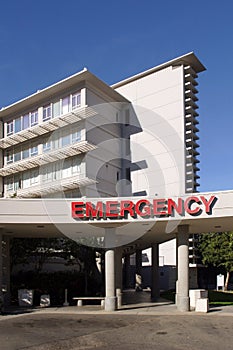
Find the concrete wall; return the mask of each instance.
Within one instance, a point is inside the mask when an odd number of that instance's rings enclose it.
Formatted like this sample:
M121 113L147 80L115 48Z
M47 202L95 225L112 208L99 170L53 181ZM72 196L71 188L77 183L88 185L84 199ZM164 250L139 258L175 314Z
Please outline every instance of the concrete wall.
M123 103L110 102L106 96L102 96L96 91L87 89L87 103L96 111L96 116L86 119L86 139L91 143L97 145L97 149L91 152L86 155L86 169L88 177L97 181L97 185L88 186L86 193L87 197L100 197L117 196L122 195L123 184L121 180L123 171L122 166L122 161L123 143L121 125L120 119L124 105ZM128 194L131 195L131 186Z
M163 243L159 245L159 256L162 257L163 257L163 263L164 265L168 265L175 266L176 264L176 239L175 239Z
M183 65L176 67L169 67L119 87L116 90L131 101L134 108L143 131L132 136L131 139L131 149L132 161L141 165L141 169L132 173L133 188L133 192L140 192L144 191L149 195L177 195L185 193L185 156L184 133L184 100L183 77Z

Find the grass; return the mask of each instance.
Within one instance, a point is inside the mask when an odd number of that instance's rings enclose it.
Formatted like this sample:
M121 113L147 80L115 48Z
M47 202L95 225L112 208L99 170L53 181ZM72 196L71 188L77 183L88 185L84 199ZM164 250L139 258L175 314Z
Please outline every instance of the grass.
M218 306L233 305L233 292L229 291L224 292L222 291L217 291L209 290L208 293L209 300L209 304L214 306ZM174 290L170 290L168 291L164 291L161 293L161 297L170 301L175 302L175 292Z
M209 301L210 305L220 306L229 305L233 305L233 292L227 291L226 292L220 291L216 291L210 290L208 291Z

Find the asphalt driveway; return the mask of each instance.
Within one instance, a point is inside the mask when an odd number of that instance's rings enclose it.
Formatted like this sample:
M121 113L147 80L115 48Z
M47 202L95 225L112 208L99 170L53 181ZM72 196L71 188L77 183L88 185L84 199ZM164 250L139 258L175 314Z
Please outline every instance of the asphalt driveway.
M231 314L224 316L211 313L203 315L192 313L184 315L180 314L168 315L132 315L113 313L115 314L52 313L48 312L31 313L12 316L4 316L0 317L0 350L17 350L21 349L40 350L85 350L99 349L124 350L146 350L157 349L161 350L206 349L216 350L229 349L233 349L233 318Z

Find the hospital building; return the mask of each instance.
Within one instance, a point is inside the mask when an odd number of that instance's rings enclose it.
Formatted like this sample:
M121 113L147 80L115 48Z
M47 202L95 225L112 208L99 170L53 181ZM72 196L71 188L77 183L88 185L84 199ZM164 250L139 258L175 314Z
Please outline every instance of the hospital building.
M122 258L129 265L129 255L136 254L137 268L140 272L142 251L151 247L152 275L152 298L157 299L159 292L159 256L168 253L164 260L171 258L170 264L177 265L177 308L182 311L189 310L189 262L194 267L199 262L195 244L198 233L230 229L233 191L199 194L199 156L198 76L206 68L192 52L125 79L110 86L85 68L79 72L32 94L0 110L0 216L0 286L9 294L10 285L9 266L9 242L12 237L61 237L65 235L74 239L76 233L81 237L98 235L98 230L107 242L108 231L115 232L113 243L105 244L106 282L105 310L115 310L122 293ZM90 215L87 215L87 201Z

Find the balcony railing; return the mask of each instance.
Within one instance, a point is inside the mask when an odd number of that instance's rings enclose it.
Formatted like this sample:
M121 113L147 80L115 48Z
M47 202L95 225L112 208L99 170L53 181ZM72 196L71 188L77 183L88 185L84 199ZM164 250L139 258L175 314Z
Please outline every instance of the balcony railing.
M85 141L80 141L71 145L58 149L52 150L52 151L41 154L19 161L10 164L0 170L0 176L7 176L16 173L28 170L40 166L60 160L65 159L69 157L88 152L97 148L98 147Z
M38 184L24 189L18 189L14 196L17 198L32 198L41 197L55 193L59 192L63 192L69 190L76 189L80 187L83 187L97 183L96 182L96 181L84 176L83 174L78 174L78 175L50 182Z
M4 149L37 137L56 130L62 127L69 125L97 114L93 108L85 106L85 107L78 108L68 113L54 118L42 123L36 125L30 128L21 131L9 136L5 138L0 139L0 149Z

